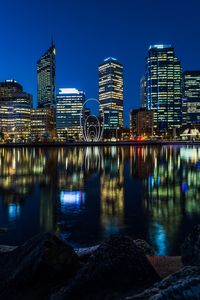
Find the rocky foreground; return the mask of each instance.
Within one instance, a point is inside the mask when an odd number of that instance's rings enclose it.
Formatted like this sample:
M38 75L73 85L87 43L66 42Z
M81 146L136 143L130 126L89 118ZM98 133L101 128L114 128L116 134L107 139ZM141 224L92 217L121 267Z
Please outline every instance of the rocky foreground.
M71 246L66 244L54 235L48 233L36 236L28 241L22 246L16 247L0 246L0 299L9 300L39 299L62 300L67 299L74 300L78 299L83 300L129 300L133 299L138 300L149 299L147 300L200 299L200 225L198 225L186 239L182 247L182 258L163 258L155 257L153 249L145 241L139 240L133 240L126 236L114 235L96 247L83 251L75 251Z

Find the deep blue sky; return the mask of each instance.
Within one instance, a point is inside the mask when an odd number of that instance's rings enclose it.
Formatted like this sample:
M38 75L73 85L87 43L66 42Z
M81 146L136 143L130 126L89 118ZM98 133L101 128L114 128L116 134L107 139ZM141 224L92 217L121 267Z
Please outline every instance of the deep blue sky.
M176 54L180 59L184 69L200 69L200 0L194 0L84 0L11 0L9 1L1 1L0 18L1 43L0 50L0 80L15 78L24 86L24 90L33 94L35 104L37 87L36 76L36 61L50 45L51 39L51 33L53 33L57 51L57 87L75 87L85 90L87 97L98 97L98 75L97 71L98 65L105 57L113 56L119 59L124 65L124 92L125 114L125 124L128 125L128 113L130 109L139 106L139 82L144 70L144 62L149 44L171 43L175 48Z

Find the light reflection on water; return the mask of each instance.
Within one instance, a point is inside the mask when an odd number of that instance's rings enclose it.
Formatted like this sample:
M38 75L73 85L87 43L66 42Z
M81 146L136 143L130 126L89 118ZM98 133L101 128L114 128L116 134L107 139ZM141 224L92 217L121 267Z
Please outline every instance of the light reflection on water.
M142 238L152 243L156 250L158 255L179 254L180 245L186 235L196 223L200 223L200 148L191 146L170 146L116 147L107 147L41 148L0 148L0 227L8 227L8 232L0 236L0 243L19 244L35 234L46 231L55 231L74 245L86 246L94 244L113 233L126 233L135 238Z

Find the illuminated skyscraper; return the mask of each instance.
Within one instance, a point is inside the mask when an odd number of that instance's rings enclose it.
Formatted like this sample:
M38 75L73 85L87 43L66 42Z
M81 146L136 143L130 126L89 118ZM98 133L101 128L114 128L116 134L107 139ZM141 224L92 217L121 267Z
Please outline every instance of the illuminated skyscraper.
M101 117L105 116L104 123L104 128L109 129L123 127L123 65L117 61L117 59L109 57L105 59L103 63L99 65L98 71L99 73L99 93L100 109Z
M32 97L29 93L23 92L23 87L17 82L13 80L7 80L4 82L0 83L0 129L4 136L4 140L12 140L14 141L28 139L30 136L30 119L32 103Z
M56 114L56 124L57 134L60 139L65 140L69 138L79 139L81 137L80 118L81 110L82 110L85 99L85 93L74 88L63 88L59 89L59 94L57 95Z
M150 110L154 110L154 125L155 129L161 130L161 131L174 128L180 127L181 123L181 78L182 80L181 67L180 62L175 55L174 48L170 45L153 45L149 47L148 54L146 62L146 88L147 100L146 107Z
M37 62L37 81L38 89L37 87L38 99L38 107L48 107L55 106L55 63L56 51L55 47L52 42L51 47L45 52Z
M184 96L183 101L183 125L193 124L198 125L200 125L200 71L185 71L183 74L183 92Z

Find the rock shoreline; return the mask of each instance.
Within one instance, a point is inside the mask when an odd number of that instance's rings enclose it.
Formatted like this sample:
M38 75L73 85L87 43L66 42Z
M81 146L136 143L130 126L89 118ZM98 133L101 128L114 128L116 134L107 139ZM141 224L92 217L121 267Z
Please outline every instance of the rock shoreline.
M113 235L108 239L98 245L93 247L76 249L66 244L56 236L50 233L41 234L34 237L21 246L16 247L0 245L0 299L9 300L41 299L56 300L112 300L129 300L133 299L140 300L151 300L200 299L200 225L198 225L186 239L182 247L182 257L160 257L156 256L152 247L142 240L134 240L127 236L119 235Z

